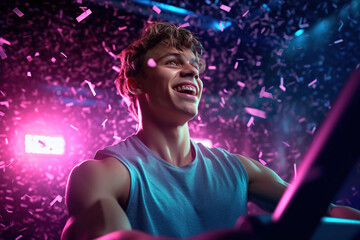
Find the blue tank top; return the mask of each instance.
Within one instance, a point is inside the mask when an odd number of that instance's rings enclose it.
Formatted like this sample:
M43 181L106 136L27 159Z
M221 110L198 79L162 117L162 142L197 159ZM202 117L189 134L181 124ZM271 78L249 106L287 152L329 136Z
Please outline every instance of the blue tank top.
M248 177L245 169L240 160L234 155L220 148L209 148L191 140L196 155L194 161L184 167L177 167L170 164L153 153L136 135L132 135L124 141L98 151L94 159L102 159L109 156L117 158L126 166L129 171L131 179L130 193L125 211L133 229L142 231L156 236L179 237L183 238L199 234L207 231L234 226L238 217L247 213L247 197Z

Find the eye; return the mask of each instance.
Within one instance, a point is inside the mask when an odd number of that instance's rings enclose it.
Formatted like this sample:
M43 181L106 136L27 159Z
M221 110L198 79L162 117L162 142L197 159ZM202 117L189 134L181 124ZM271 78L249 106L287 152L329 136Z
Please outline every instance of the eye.
M173 59L174 60L170 60L165 63L167 65L177 66L180 65L178 61Z

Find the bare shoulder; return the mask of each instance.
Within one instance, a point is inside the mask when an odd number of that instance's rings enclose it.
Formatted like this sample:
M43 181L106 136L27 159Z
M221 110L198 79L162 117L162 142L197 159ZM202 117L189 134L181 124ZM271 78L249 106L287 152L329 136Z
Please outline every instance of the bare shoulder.
M249 183L255 183L253 182L261 183L269 181L269 180L279 182L286 185L286 183L282 181L282 179L271 169L265 166L258 161L255 160L244 156L239 154L236 154L236 155L242 163L244 166L248 174L249 178Z
M112 197L117 198L119 193L121 190L121 184L126 182L128 177L128 173L124 165L120 163L117 159L110 157L103 160L86 160L75 166L72 170L69 177L66 194L66 203L68 207L70 215L73 215L82 210L87 208L95 201L99 198L108 197Z

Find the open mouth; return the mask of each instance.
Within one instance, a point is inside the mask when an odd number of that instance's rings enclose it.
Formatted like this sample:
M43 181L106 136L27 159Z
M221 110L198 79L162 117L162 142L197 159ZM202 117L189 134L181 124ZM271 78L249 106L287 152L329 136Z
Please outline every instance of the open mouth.
M173 90L177 91L177 92L190 95L195 96L196 96L197 92L196 87L195 87L191 85L180 85L173 87Z

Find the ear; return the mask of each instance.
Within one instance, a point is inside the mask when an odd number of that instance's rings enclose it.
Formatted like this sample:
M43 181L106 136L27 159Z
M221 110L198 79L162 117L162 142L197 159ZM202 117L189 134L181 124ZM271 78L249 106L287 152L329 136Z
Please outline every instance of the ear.
M129 77L131 78L127 78L126 83L127 88L129 92L135 95L139 95L139 94L143 93L143 91L142 87L135 78Z

